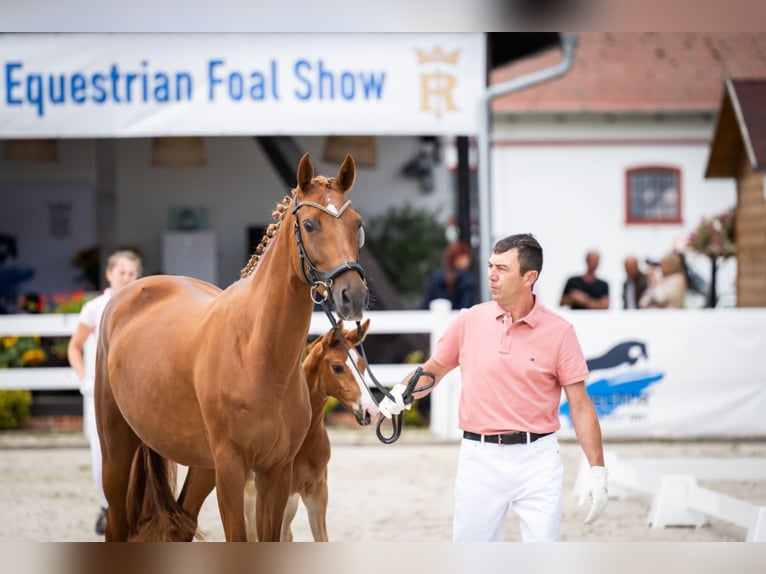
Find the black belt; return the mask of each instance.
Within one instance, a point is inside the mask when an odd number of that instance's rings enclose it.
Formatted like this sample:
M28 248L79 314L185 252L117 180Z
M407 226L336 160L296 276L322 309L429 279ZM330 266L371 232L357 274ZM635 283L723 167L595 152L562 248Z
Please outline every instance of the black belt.
M520 432L497 434L487 435L482 435L464 430L463 437L470 440L479 441L496 444L525 444L529 442L533 442L543 437L553 434L552 432L544 433L540 434L536 433Z

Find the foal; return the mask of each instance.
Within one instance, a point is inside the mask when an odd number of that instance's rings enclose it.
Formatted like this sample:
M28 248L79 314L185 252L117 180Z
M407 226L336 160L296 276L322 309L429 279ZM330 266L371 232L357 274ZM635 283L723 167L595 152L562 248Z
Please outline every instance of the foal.
M331 446L324 420L325 408L330 397L334 397L347 409L354 414L358 424L364 426L370 424L378 410L369 399L368 391L361 386L365 384L356 373L364 374L365 363L353 348L365 339L369 325L369 318L361 326L361 336L356 328L342 331L346 346L350 349L356 366L350 364L352 359L332 329L311 343L303 365L309 391L312 413L312 419L308 433L293 463L292 482L292 492L285 509L280 541L293 541L291 524L296 514L300 497L305 505L314 541L327 542L326 512L328 503L327 468L331 454ZM248 540L257 541L253 518L255 514L256 498L254 475L251 475L245 486L245 513L248 529Z

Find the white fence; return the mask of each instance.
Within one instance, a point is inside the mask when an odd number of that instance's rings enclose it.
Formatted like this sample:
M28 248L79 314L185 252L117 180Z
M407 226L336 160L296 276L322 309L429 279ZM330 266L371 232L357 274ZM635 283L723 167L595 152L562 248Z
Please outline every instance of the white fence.
M447 302L440 301L434 303L431 311L369 311L364 315L371 320L368 334L429 334L433 345L454 314ZM73 390L79 388L79 381L71 368L40 367L28 368L0 369L0 390L20 389L33 390ZM0 338L14 336L71 336L79 319L77 314L20 314L16 315L0 315ZM459 387L457 374L451 374L440 386L439 391L432 396L431 416L440 418L441 423L432 424L432 429L445 435L457 433L456 427L449 433L448 429L456 419L456 398ZM415 367L410 364L374 364L370 367L378 381L388 386L398 383ZM309 335L321 335L331 327L329 321L323 312L315 312L312 317Z
M589 392L598 409L604 438L695 438L708 436L717 438L766 437L766 377L761 366L762 349L766 349L766 309L728 309L724 310L662 310L583 312L560 311L575 327L592 371L587 382ZM369 334L428 334L432 347L456 313L446 301L436 301L429 311L370 311L365 314L371 320ZM457 410L461 375L457 368L446 376L431 396L431 432L442 438L459 438ZM0 370L0 389L16 388L37 390L76 389L79 384L70 368L26 368ZM77 323L77 315L0 315L0 337L17 335L69 336ZM380 382L389 386L401 381L414 366L404 364L373 364L370 368ZM331 327L324 313L313 314L309 332L314 336L325 332ZM575 438L567 414L567 405L562 403L560 437Z

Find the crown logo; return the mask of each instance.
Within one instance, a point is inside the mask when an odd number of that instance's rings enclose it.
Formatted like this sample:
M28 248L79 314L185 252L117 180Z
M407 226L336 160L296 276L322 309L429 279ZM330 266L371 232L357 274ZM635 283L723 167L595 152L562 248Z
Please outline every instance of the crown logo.
M440 63L445 63L455 65L457 64L457 60L460 54L460 50L455 50L452 52L443 52L441 47L436 47L430 52L425 51L420 49L416 49L417 57L419 64Z

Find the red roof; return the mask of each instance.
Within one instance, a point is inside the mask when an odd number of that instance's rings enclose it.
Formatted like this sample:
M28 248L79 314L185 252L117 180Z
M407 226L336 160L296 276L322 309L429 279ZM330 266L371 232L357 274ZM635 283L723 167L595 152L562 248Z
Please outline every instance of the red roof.
M573 66L564 76L521 91L501 96L493 100L493 111L503 113L538 113L593 112L597 113L695 111L715 112L719 108L726 78L766 78L766 33L717 33L687 32L675 33L590 32L580 33ZM491 83L496 84L556 64L561 60L561 50L555 49L491 71Z

